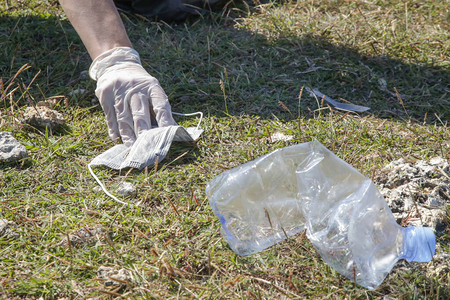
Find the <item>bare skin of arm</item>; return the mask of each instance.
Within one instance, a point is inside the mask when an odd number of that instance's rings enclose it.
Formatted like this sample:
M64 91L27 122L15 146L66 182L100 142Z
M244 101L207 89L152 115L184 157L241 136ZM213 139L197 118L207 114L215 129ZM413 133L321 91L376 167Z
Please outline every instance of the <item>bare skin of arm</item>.
M112 0L59 0L60 3L69 20L77 32L88 51L93 60L102 53L116 47L132 47L131 43L115 6Z

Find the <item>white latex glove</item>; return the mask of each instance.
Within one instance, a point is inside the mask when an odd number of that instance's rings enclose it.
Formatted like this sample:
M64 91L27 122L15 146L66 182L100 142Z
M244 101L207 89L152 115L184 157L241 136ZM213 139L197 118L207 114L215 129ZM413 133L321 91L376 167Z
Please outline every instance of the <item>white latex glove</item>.
M151 115L156 119L157 124L152 124L162 127L176 124L172 116L171 108L167 97L164 91L161 87L157 79L148 74L142 66L140 60L139 55L134 49L127 47L118 47L107 51L98 56L93 62L90 68L89 73L91 78L97 81L97 87L95 93L99 100L104 111L109 131L109 136L115 141L120 137L125 145L129 146L133 144L137 137L141 132L152 128Z

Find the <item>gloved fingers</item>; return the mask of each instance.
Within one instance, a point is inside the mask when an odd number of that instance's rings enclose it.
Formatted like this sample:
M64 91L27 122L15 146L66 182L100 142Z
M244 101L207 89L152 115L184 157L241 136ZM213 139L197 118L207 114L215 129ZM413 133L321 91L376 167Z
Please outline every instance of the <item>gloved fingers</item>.
M159 127L163 127L173 125L178 125L175 121L172 116L171 107L169 103L168 98L164 91L160 85L156 85L151 88L150 96L152 108L154 112L157 123Z
M142 131L151 129L151 125L150 112L149 106L148 95L141 92L137 92L130 96L130 105L134 126L134 132L138 137Z
M114 106L114 102L115 96L112 89L107 88L105 89L96 89L95 93L101 105L105 115L108 129L108 133L110 137L113 141L117 141L120 136L119 130L117 122L116 113Z
M134 127L133 118L131 112L130 104L121 97L116 99L114 106L117 120L118 129L123 143L127 146L131 146L134 142L136 140L136 136L134 131Z

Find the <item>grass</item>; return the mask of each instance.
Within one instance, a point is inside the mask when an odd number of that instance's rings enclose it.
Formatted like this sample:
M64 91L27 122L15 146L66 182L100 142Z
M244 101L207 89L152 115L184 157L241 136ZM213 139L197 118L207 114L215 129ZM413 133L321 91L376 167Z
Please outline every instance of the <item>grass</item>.
M55 1L34 0L30 1L7 1L0 3L0 67L3 86L0 107L2 131L10 131L28 148L29 156L18 163L0 166L0 218L15 221L20 236L15 239L0 238L0 296L5 299L114 297L135 298L384 298L421 298L444 299L450 297L448 274L430 275L426 270L435 264L405 264L407 268L395 268L379 288L369 291L353 284L324 263L303 234L255 255L240 257L234 254L220 236L219 222L210 209L204 190L207 182L219 173L282 147L316 139L367 176L388 163L402 157L412 160L428 159L437 155L449 158L449 74L448 4L444 1L288 1L249 5L239 2L209 16L178 24L151 22L126 14L122 16L130 36L148 71L159 79L170 99L174 112L203 111L206 115L203 126L205 133L195 145L175 144L164 161L143 171L119 172L99 168L95 170L112 191L122 181L132 182L139 189L136 197L127 201L143 203L139 208L122 208L98 190L86 167L94 157L113 145L108 137L102 111L93 100L95 85L86 75L91 59ZM27 105L59 95L57 109L66 117L68 130L51 135L30 130L19 121ZM361 115L337 111L304 93L299 101L301 87L313 87L332 97L371 107L370 111ZM128 270L130 279L107 287L97 273L101 265ZM91 230L96 227L102 227L93 244L65 245L68 237L83 229ZM275 131L294 136L290 142L273 142L270 137ZM449 241L449 223L437 239L444 247ZM196 120L178 118L183 127L194 125ZM75 89L86 89L87 93L69 96ZM25 63L30 67L13 77Z

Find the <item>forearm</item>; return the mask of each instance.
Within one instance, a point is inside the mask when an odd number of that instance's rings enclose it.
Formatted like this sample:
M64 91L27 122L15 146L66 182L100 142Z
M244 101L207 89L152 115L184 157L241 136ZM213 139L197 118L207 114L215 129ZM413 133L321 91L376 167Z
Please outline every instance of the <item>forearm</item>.
M102 53L112 48L122 46L127 47L131 47L131 43L128 37L123 24L112 0L59 0L60 3L68 18L80 37L93 60Z

